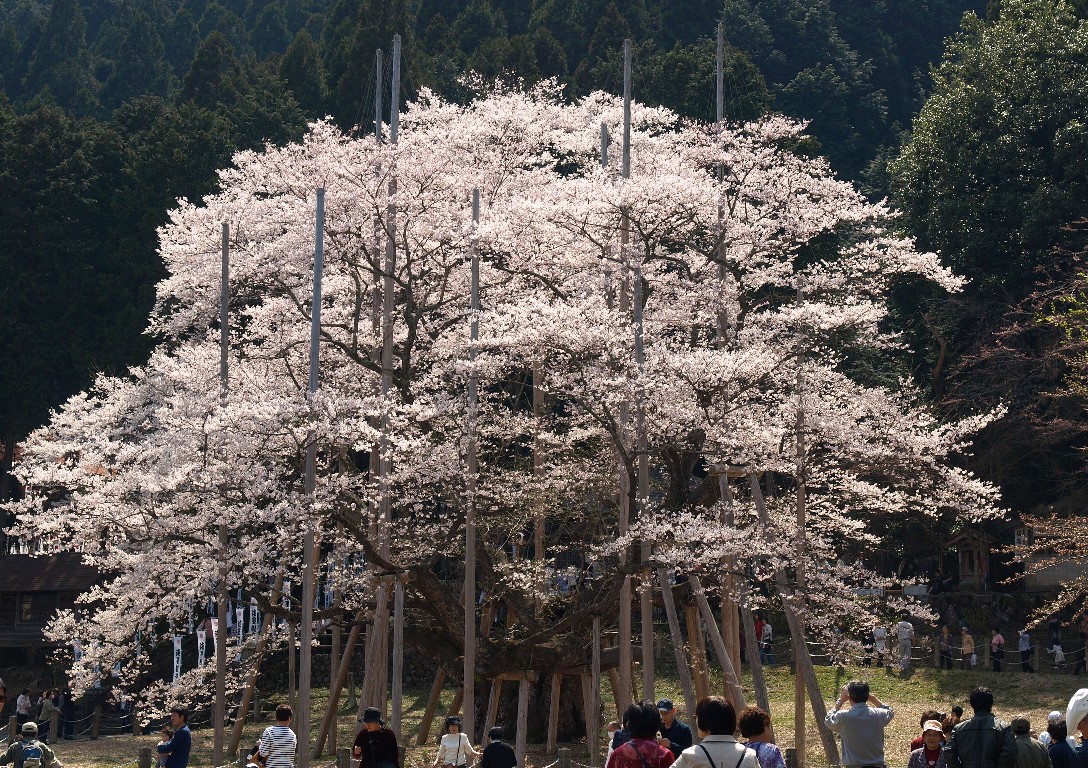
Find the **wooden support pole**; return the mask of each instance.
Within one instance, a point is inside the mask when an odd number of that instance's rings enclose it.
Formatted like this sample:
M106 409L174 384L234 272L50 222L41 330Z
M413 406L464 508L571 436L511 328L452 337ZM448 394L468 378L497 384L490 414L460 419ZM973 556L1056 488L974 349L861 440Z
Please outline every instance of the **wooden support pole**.
M232 757L237 754L248 715L249 708L254 700L256 689L256 681L264 655L266 651L270 634L272 630L274 618L271 613L266 612L262 619L260 632L252 659L252 666L239 710L239 714L234 723L227 751L227 757ZM275 605L280 601L283 584L283 569L277 571L272 592L272 601Z
M330 676L329 683L329 689L330 693L328 707L334 711L338 710L340 693L344 682L337 683L342 649L342 631L339 620L332 624L331 637L329 672ZM328 745L328 752L334 756L338 750L338 728L332 727L327 737ZM339 590L334 596L334 604L339 607L340 601ZM315 751L320 754L319 749L315 747Z
M296 698L297 690L297 653L296 630L295 624L288 622L287 625L288 632L287 636L288 662L288 703L293 709L297 707L297 702ZM297 723L293 724L297 727Z
M775 569L774 576L777 590L782 603L797 664L797 677L803 679L824 750L826 762L830 765L840 764L838 748L832 735L825 725L826 707L805 640L804 627L797 617L796 596L791 593L785 574L781 569ZM757 477L754 473L749 473L749 484L759 519L761 530L765 533L768 526L768 516L764 499ZM799 768L804 767L804 757L798 751Z
M503 680L500 678L495 678L492 682L488 704L483 731L485 739L491 728L495 726L499 706L501 698Z
M754 618L751 611L747 606L747 588L742 599L742 608L741 615L746 641L749 667L751 671L758 706L770 715L772 714L769 699L769 695L758 648L759 641L755 634ZM772 737L773 735L773 716L772 718Z
M137 759L138 768L151 768L152 764L151 747L140 747L138 754L138 761Z
M662 590L662 595L674 649L676 664L678 670L688 718L692 718L696 707L695 695L688 662L685 656L675 603L672 592L672 584L665 569L660 568L658 574Z
M435 713L440 700L441 693L446 677L445 668L438 667L427 702L425 712L421 721L415 744L420 747L425 743L429 735Z
M464 700L464 687L462 686L455 691L455 696L447 715L447 717L452 716L456 716L461 710Z
M557 736L562 677L560 673L554 671L551 676L549 710L548 727L546 739L546 754L550 755L554 753L557 748Z
M711 635L711 639L723 669L723 674L730 691L730 698L734 706L738 711L747 706L738 671L733 668L730 656L716 624L700 580L696 574L690 574L689 581L694 596Z
M346 747L337 750L336 768L351 768L351 749Z
M391 695L392 704L391 721L391 728L397 736L398 742L403 739L402 726L403 702L404 628L405 596L404 584L399 578L394 587L393 651Z
M632 593L631 576L625 576L621 589L619 612L619 674L618 695L621 712L632 700L632 660L631 643ZM624 48L624 99L621 171L623 178L629 178L630 170L631 73L632 42L625 39ZM619 532L622 536L627 532L631 519L631 478L622 460L620 466L620 511ZM630 296L626 266L621 269L619 310L624 318L630 310ZM625 211L621 218L621 264L627 265L627 248L630 237L630 222ZM622 435L626 425L629 406L625 402L621 407L619 441L623 439Z
M332 747L336 730L339 700L351 663L361 630L364 615L360 611L356 616L342 655L336 668L328 703L321 723L314 748L313 757L318 757L324 748L326 738L330 739L330 752L334 751Z
M517 721L517 731L515 745L515 753L518 767L526 765L525 761L527 745L528 711L530 684L528 677L524 677L519 681L518 696Z
M223 764L224 735L226 712L226 653L227 631L226 623L227 611L227 578L229 570L228 549L228 529L226 524L221 523L218 529L220 566L216 605L217 613L215 639L215 663L216 669L214 710L212 719L213 733L213 763L218 766Z
M697 702L709 695L706 671L706 658L700 658L699 653L700 647L699 638L701 632L697 606L690 604L684 604L683 607L688 635L688 645L691 658L692 674L695 690L695 698Z
M101 724L102 712L102 708L100 704L94 708L92 716L90 739L96 741L99 737L99 733Z
M593 713L593 698L591 690L591 674L587 671L583 671L579 674L580 686L581 690L587 738L587 748L592 750L592 744L590 740L590 734L593 729L590 724L597 721L597 715Z
M607 670L610 687L612 693L617 715L616 716L617 720L621 720L625 706L620 694L620 689L619 676L616 668Z
M572 764L571 755L571 750L568 748L560 748L558 751L558 768L571 768Z
M475 612L476 590L476 504L477 482L476 423L478 403L478 375L474 364L479 331L479 286L480 267L474 233L469 245L471 270L470 301L469 360L472 365L468 385L468 402L467 474L465 508L464 617L463 631L464 651L463 660L464 730L470 741L475 740L475 690L476 635ZM472 189L472 210L473 234L480 218L480 189Z
M591 702L591 713L587 722L587 745L589 752L589 764L592 768L596 768L599 764L599 732L601 707L600 702L601 667L601 620L599 616L594 616L592 626L591 678L590 682Z

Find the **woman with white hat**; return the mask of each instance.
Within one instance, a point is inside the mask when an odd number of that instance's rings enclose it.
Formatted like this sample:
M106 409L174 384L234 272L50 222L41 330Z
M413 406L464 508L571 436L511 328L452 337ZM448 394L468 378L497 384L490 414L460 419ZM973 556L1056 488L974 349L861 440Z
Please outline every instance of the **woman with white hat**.
M1081 688L1071 698L1067 708L1066 721L1069 731L1074 732L1079 731L1082 741L1076 748L1082 761L1088 760L1088 688Z

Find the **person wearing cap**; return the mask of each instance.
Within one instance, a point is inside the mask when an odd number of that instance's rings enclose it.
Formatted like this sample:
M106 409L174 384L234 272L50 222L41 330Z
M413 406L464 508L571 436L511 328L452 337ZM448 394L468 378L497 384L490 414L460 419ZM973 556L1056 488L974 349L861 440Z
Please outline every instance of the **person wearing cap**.
M1048 713L1047 720L1047 724L1053 723L1063 719L1062 712L1055 710ZM1049 747L1051 741L1051 737L1048 731L1044 730L1039 736L1038 739L1044 747ZM1072 748L1076 749L1076 741L1072 734L1068 734L1067 740Z
M662 699L656 704L662 719L660 730L661 736L658 741L661 746L670 750L675 757L679 757L682 752L693 744L693 734L691 728L676 717L675 707L672 701L668 699Z
M1015 768L1053 768L1046 746L1039 740L1032 738L1030 721L1025 715L1019 715L1012 719L1010 725L1013 731L1017 750Z
M461 733L461 717L451 716L445 720L446 733L441 737L439 749L434 764L435 768L456 768L467 765L470 758L473 760L481 754L475 751L467 734Z
M29 721L22 725L20 733L22 738L12 743L0 758L0 765L13 764L20 767L25 766L29 768L50 768L61 765L57 762L54 752L46 745L38 740L38 729L36 723ZM37 760L36 766L30 761Z
M934 720L943 723L945 715L939 711L931 709L923 712L920 717L919 722L920 734L910 742L910 750L911 752L922 747L924 743L924 733L927 723Z
M956 725L944 746L945 761L949 768L1013 768L1017 753L1014 735L1011 728L992 715L993 695L989 688L979 686L970 695L969 701L974 713L973 717Z
M503 742L504 734L503 728L497 726L490 729L489 734L489 744L483 751L483 755L480 762L480 768L517 768L517 759L514 750L507 744Z
M352 758L360 761L359 768L401 768L397 738L393 731L386 728L379 709L367 706L361 719L362 725L353 745Z
M839 698L825 719L825 725L834 733L839 734L842 746L842 765L846 768L881 768L885 767L884 744L884 730L894 717L894 711L871 694L869 683L864 680L853 680L842 687ZM849 708L842 709L847 702L851 702Z
M945 768L945 763L942 751L942 746L944 739L943 724L937 719L930 719L923 724L922 739L922 745L911 752L907 768Z

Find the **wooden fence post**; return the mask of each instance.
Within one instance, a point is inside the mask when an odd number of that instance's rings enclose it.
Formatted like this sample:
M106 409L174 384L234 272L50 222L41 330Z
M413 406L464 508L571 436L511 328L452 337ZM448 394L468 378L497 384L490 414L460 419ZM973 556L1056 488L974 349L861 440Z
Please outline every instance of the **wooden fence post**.
M336 768L350 768L351 758L351 748L344 747L337 750Z
M558 751L558 768L571 768L571 750L568 748L560 748Z
M1037 672L1041 670L1041 654L1042 650L1041 645L1036 643L1034 646L1034 667Z
M793 748L786 748L785 753L784 760L786 768L798 768L797 750Z
M59 710L54 710L50 717L50 724L49 729L50 743L56 744L59 739Z
M982 664L982 668L986 670L991 669L990 657L991 655L991 646L989 642L984 640L983 644Z
M152 764L152 756L150 747L140 747L138 755L138 768L151 768Z
M17 740L19 729L18 718L14 715L9 718L8 737L8 743L11 744Z
M99 732L101 721L102 709L101 705L95 707L92 717L90 740L97 740L99 736Z

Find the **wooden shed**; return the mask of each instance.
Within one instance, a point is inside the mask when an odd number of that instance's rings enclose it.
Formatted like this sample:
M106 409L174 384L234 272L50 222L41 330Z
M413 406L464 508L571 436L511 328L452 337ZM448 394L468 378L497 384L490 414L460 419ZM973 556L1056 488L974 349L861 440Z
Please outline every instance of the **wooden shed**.
M949 540L948 546L956 550L961 588L973 588L979 591L985 589L991 568L990 558L994 539L978 529L968 529Z

